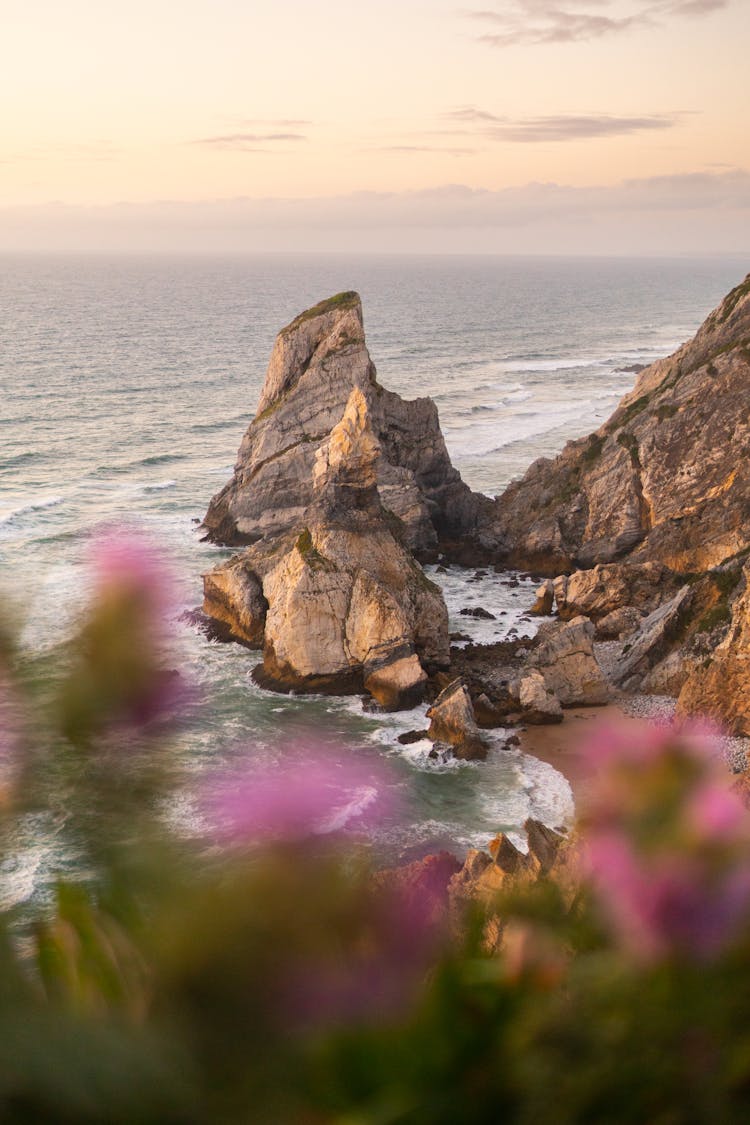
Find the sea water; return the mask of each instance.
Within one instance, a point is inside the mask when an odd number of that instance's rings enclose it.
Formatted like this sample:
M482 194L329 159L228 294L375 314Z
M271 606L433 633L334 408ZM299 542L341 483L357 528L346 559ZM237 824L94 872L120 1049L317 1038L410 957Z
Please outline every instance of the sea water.
M600 425L635 380L634 368L668 354L689 336L745 271L740 260L620 260L365 257L146 258L124 257L0 258L0 593L22 614L22 647L51 661L74 628L87 598L86 552L92 536L114 523L144 529L171 558L185 611L201 601L201 573L230 553L201 541L199 522L211 497L229 478L243 431L253 417L275 333L301 310L336 291L355 288L362 295L368 344L381 383L407 397L432 396L453 462L473 489L495 495L533 461ZM175 661L201 699L176 747L184 783L170 810L176 826L190 830L192 788L203 775L230 762L250 771L260 762L283 759L288 745L324 740L372 765L374 777L385 759L401 811L380 825L381 841L398 857L445 845L460 851L505 830L519 839L527 816L563 824L573 812L570 788L552 767L503 747L500 731L486 764L441 763L430 759L427 741L401 746L398 733L425 727L424 708L395 717L366 714L358 699L290 698L261 691L249 677L256 656L237 646L210 643L198 629L181 620ZM475 583L471 570L430 574L444 586L453 628L484 642L534 630L524 613L533 601L533 584L494 575ZM14 902L43 889L64 856L64 826L27 822L20 852L6 863L4 895ZM495 620L483 621L459 614L474 603L489 609Z

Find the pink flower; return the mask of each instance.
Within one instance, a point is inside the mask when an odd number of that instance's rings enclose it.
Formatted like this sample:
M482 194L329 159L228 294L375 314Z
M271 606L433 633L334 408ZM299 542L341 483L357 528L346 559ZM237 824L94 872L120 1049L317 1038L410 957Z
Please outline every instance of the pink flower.
M353 755L338 755L323 747L313 745L309 750L299 747L290 748L279 763L256 767L249 761L246 768L240 767L214 777L204 786L201 804L212 835L220 842L230 844L294 840L362 830L380 821L393 811L393 780L381 766L356 761Z
M94 597L78 639L78 662L73 666L62 700L65 734L74 741L86 743L101 735L123 735L128 742L155 722L174 718L187 696L181 676L163 666L170 631L168 617L174 607L172 579L158 552L141 535L113 531L93 542L90 555L94 574Z
M141 534L131 531L113 530L93 540L91 547L91 561L94 573L95 597L99 600L119 599L128 601L142 616L156 637L163 635L168 616L175 608L175 594L176 582L166 562L154 544Z
M704 959L719 955L750 921L750 835L748 816L739 798L729 790L729 779L718 762L717 749L704 730L677 731L673 728L628 727L598 735L588 753L598 764L585 815L585 863L595 894L618 942L637 960L652 961L673 955Z

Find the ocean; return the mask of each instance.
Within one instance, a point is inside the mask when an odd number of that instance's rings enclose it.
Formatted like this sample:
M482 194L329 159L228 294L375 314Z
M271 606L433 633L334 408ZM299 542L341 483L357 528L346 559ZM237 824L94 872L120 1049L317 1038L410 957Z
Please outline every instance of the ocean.
M567 441L600 425L635 380L634 368L667 354L692 335L707 314L746 271L739 259L657 260L364 257L143 258L123 257L0 257L0 597L22 619L21 646L54 668L59 647L73 631L87 597L86 551L92 535L114 523L143 529L167 554L178 577L181 607L189 611L201 601L201 574L230 552L202 542L199 524L211 497L229 477L243 432L253 416L275 334L300 311L334 292L355 288L362 295L368 344L381 383L407 397L429 395L435 400L452 460L472 488L494 495L538 457L554 455ZM423 709L397 717L365 714L359 700L284 697L261 691L249 677L256 656L239 647L212 643L180 616L175 664L202 700L173 748L182 781L168 812L178 830L192 830L191 794L197 778L230 762L252 771L259 761L282 760L290 745L332 741L377 771L387 761L402 811L377 829L387 853L400 858L447 845L457 851L484 844L500 830L520 839L524 820L533 815L554 826L570 819L573 802L568 784L552 767L497 745L484 765L434 763L426 741L403 748L396 735L425 726ZM453 628L487 641L535 628L522 617L533 601L533 584L492 575L478 583L470 572L452 568L446 576L433 573L445 589ZM7 904L44 894L56 870L76 865L66 850L64 824L29 819L0 876L0 896ZM477 603L494 613L495 621L476 621L458 612Z

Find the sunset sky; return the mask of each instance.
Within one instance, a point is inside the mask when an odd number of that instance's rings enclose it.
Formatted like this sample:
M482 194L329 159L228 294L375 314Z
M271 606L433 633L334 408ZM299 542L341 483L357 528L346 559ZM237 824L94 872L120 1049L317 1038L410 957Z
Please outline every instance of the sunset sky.
M372 249L623 252L750 251L749 0L480 0L487 8L431 0L254 0L94 2L90 0L4 0L0 46L0 249L274 249Z

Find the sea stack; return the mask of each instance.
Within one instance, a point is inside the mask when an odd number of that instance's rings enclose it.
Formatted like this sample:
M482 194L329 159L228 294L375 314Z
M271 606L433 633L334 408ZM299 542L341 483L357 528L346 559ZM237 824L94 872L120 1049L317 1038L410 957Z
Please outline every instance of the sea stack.
M329 298L299 316L277 335L255 417L242 440L233 477L211 502L203 523L211 541L226 545L246 545L300 527L314 497L313 480L317 454L343 416L353 388L360 390L367 407L369 422L379 449L375 471L379 499L408 547L421 560L432 560L440 553L474 560L487 557L494 545L488 521L480 514L491 507L489 500L470 491L452 465L439 426L437 409L429 397L407 401L380 385L366 345L361 300L353 291Z

